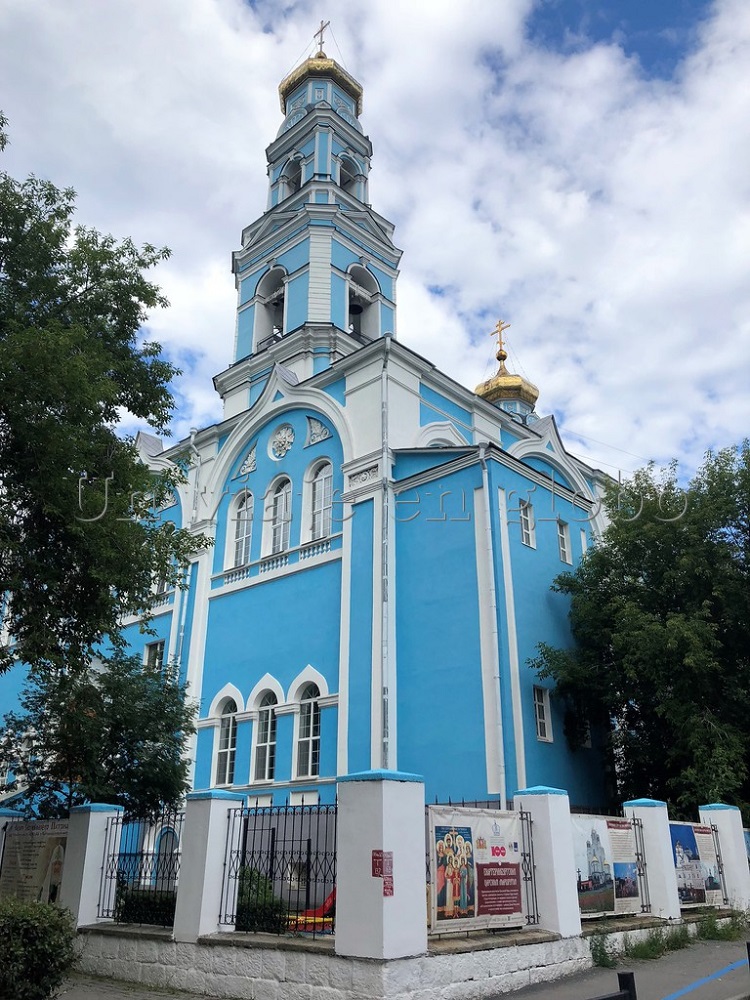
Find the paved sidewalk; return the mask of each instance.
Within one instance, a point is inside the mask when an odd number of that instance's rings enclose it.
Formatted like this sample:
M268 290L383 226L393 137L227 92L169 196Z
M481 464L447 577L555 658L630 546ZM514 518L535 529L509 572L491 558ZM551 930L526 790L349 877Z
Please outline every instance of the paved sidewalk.
M744 942L697 941L688 948L670 954L658 960L629 962L617 968L635 972L638 1000L750 1000L750 971L747 964L747 950ZM617 970L597 968L553 983L525 988L503 996L503 1000L588 1000L617 990ZM85 977L73 977L63 989L60 1000L167 1000L171 997L183 1000L198 1000L194 994L143 988L139 985ZM738 968L726 971L734 963L742 963Z

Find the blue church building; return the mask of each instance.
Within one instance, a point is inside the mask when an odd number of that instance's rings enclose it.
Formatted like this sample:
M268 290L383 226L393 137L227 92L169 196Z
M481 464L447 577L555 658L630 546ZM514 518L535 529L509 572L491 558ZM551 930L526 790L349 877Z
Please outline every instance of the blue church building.
M161 593L152 624L156 634L143 636L136 620L127 623L127 637L148 663L173 665L201 705L194 749L194 788L231 787L262 803L334 801L336 776L375 767L423 774L429 799L509 799L516 789L541 783L567 789L574 804L602 802L601 759L595 748L568 749L560 706L528 664L539 643L570 644L566 598L549 590L554 577L575 565L602 527L599 499L603 476L567 452L552 417L537 417L537 387L508 371L499 322L497 374L471 392L397 338L397 281L401 253L393 242L394 226L370 207L367 189L373 147L361 126L362 86L321 50L283 80L279 89L283 121L267 152L269 185L266 212L244 229L232 263L238 293L234 362L213 380L223 405L223 419L170 448L146 433L137 437L142 458L154 469L167 468L187 451L192 456L186 481L163 516L215 539L213 547L195 555L182 588Z

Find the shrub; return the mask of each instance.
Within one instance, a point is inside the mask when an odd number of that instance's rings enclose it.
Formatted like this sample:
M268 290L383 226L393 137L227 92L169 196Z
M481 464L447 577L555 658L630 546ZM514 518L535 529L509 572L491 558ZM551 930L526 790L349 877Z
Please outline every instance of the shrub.
M748 928L748 918L744 912L733 911L720 925L718 921L719 915L723 918L728 915L709 912L702 916L698 924L697 937L706 940L725 940L730 941L737 940L745 936Z
M76 962L75 939L75 926L70 913L51 904L19 901L15 899L0 899L0 997L16 1000L45 1000L53 996Z
M593 934L590 940L590 946L593 962L595 966L607 968L614 968L617 963L617 958L606 934L598 932Z
M257 932L262 931L279 934L286 931L288 918L286 905L274 895L272 882L255 869L245 866L240 870L237 903L236 930Z

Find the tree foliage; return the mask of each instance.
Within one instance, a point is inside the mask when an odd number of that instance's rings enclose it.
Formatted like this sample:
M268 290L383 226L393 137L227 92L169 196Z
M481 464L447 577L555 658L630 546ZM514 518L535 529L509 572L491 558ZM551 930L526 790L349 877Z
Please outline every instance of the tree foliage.
M145 668L139 658L117 652L111 657L71 672L33 671L21 698L21 710L6 714L0 733L0 760L12 765L15 786L20 791L28 814L46 819L67 816L72 807L89 801L122 805L129 816L154 816L162 806L177 805L189 787L189 762L184 754L187 739L194 731L195 707L186 701L186 689L166 672Z
M748 756L750 736L750 443L709 455L688 486L679 486L675 465L658 475L653 466L640 470L626 486L610 485L605 504L611 521L600 543L586 555L576 572L559 576L553 588L571 597L570 618L576 646L570 650L542 646L534 665L544 676L553 678L566 707L566 731L573 746L581 743L587 723L608 734L604 755L615 764L617 799L647 795L668 801L677 814L693 815L698 804L721 801L742 806L750 799Z
M159 518L159 505L175 484L168 474L155 478L137 458L133 440L118 433L118 424L126 413L166 432L173 404L168 385L178 371L161 356L160 347L142 337L148 310L168 304L145 273L169 254L148 244L142 248L73 223L74 193L32 176L20 182L0 172L0 595L5 595L4 620L14 645L0 650L0 671L8 668L14 656L36 667L60 668L86 661L103 636L117 644L121 617L150 608L155 575L176 582L190 552L207 543ZM0 150L6 144L0 115Z

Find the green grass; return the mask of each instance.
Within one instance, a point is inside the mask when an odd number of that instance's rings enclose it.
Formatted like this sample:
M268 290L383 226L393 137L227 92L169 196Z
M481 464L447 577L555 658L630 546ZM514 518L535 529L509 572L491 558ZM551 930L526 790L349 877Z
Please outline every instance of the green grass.
M746 936L748 928L748 913L735 911L720 926L717 914L713 912L709 912L702 916L698 924L697 937L704 940L713 940L734 941Z
M593 962L595 966L607 968L614 968L617 963L617 957L613 949L608 940L608 935L601 933L594 933L590 939L590 946Z
M650 930L645 938L637 941L631 941L626 934L624 940L623 957L632 959L647 960L657 959L671 951L683 949L690 944L690 937L686 926L681 926L667 929L657 928Z

